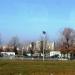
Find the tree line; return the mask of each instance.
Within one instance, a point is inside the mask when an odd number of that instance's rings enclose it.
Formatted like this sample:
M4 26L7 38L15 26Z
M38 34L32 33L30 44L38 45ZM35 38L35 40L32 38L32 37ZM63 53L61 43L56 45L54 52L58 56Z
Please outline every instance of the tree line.
M60 33L60 37L58 39L55 43L55 50L57 50L61 51L61 53L65 55L66 54L67 54L67 58L69 53L72 54L70 55L74 57L75 55L75 30L71 28L64 28L62 32ZM23 45L24 44L20 43L20 42L18 38L19 37L14 37L9 41L8 46L13 46L12 52L13 51L17 54L18 54L17 49L17 47L21 47L22 49ZM32 55L34 52L34 42L31 43L32 47L30 49L29 47L29 51L31 52ZM43 42L41 39L40 44L40 51L42 54L43 50ZM2 50L2 45L0 48L0 53ZM10 51L7 47L6 51ZM0 46L1 44L1 37L0 39Z

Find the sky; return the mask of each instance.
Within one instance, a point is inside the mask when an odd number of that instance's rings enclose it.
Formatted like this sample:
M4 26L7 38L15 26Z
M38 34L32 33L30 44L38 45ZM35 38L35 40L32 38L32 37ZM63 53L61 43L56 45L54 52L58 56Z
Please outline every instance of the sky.
M55 39L57 38L59 33L66 27L69 27L75 29L75 0L0 0L0 33L3 38L4 39L6 40L14 36L18 36L21 39L25 40L29 40L40 39L38 38L42 35L42 31L44 31L45 30L47 34L50 39Z

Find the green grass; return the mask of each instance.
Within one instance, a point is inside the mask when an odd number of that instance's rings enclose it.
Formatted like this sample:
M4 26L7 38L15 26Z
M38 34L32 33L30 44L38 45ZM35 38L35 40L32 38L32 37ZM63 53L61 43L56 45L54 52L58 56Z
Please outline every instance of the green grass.
M41 61L29 61L15 60L0 60L0 75L75 75L75 61L43 61L45 62Z

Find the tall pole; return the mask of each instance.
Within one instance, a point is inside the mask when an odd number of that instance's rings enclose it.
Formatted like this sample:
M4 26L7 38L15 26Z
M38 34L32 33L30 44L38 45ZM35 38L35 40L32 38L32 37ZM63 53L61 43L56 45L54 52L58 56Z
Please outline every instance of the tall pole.
M44 60L45 55L44 53L45 51L44 52L45 48L44 44L45 46L45 42L46 32L44 31L42 32L44 36L43 39L43 62L45 59Z

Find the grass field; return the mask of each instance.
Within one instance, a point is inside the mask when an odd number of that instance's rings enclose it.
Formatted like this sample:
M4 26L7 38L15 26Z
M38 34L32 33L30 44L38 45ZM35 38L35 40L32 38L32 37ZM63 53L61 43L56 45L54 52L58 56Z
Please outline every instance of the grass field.
M43 61L45 62L41 61L27 61L23 60L25 61L19 60L0 60L0 75L75 75L75 61Z

